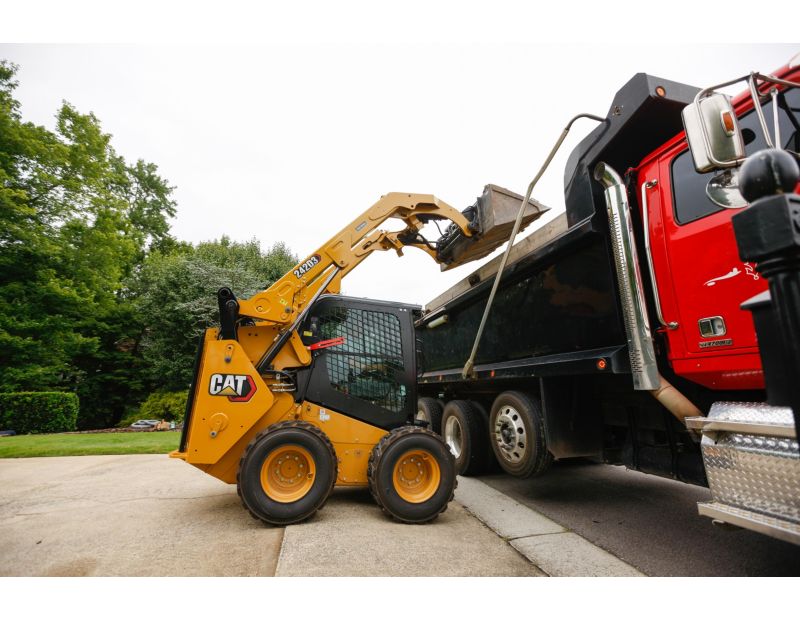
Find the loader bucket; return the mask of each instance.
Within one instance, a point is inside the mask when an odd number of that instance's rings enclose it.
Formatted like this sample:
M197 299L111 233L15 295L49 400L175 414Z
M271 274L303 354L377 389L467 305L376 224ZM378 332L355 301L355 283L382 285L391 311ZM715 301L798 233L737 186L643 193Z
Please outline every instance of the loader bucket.
M461 212L472 222L470 226L474 231L473 237L466 237L455 224L451 223L437 243L437 256L442 271L485 257L508 240L511 234L518 211L524 197L499 186L489 184L485 186L483 193L473 205ZM520 232L550 209L532 198L526 207L520 227Z

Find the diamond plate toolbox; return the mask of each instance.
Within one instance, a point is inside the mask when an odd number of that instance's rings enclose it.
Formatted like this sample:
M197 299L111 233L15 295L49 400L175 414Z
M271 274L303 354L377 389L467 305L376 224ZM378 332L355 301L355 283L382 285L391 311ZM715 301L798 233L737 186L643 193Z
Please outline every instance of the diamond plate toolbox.
M708 420L735 422L752 426L753 432L732 432L720 431L704 432L701 446L709 484L714 500L721 503L800 524L800 454L796 437L792 438L759 434L764 425L794 427L791 409L758 404L738 403L715 403L709 414Z

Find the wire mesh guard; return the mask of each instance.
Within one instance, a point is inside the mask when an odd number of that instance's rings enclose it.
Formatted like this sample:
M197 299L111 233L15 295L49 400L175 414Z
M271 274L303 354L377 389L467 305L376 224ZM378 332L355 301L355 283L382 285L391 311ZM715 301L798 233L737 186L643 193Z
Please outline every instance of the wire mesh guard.
M326 350L326 362L329 380L334 389L373 403L393 412L400 412L405 406L406 388L399 379L404 368L401 339L401 327L398 317L388 313L350 308L336 307L328 314L320 317L319 324L320 335L323 339L344 338L343 344Z

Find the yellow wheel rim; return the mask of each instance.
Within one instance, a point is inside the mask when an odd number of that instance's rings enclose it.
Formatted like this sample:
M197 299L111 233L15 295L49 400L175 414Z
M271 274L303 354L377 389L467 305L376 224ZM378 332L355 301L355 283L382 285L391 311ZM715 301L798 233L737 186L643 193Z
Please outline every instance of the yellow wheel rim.
M288 503L296 501L304 497L309 491L313 485L316 473L316 469L314 459L306 449L297 445L286 445L277 448L270 452L261 469L260 479L262 487L267 496L275 501L282 503Z
M393 472L393 484L398 495L404 500L411 503L423 503L432 497L439 487L441 476L439 464L431 453L422 449L415 449L404 453L395 464Z

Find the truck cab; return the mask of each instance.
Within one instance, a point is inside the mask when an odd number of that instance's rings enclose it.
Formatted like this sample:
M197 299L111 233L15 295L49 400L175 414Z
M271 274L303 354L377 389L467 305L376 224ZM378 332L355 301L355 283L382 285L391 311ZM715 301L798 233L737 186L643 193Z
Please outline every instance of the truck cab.
M696 172L683 132L647 156L629 176L636 181L630 198L636 198L644 229L647 263L642 266L657 294L651 295L653 328L664 334L670 363L676 374L712 390L755 390L764 388L764 379L757 339L750 313L741 308L742 303L768 288L752 263L743 262L739 256L730 219L747 205L736 187L736 171L716 170L703 173ZM762 106L764 116L771 120L777 113L782 147L800 152L800 88L783 89L774 101L769 98ZM747 156L768 147L750 96L743 95L734 100ZM789 80L798 78L798 72L785 69L777 74Z

